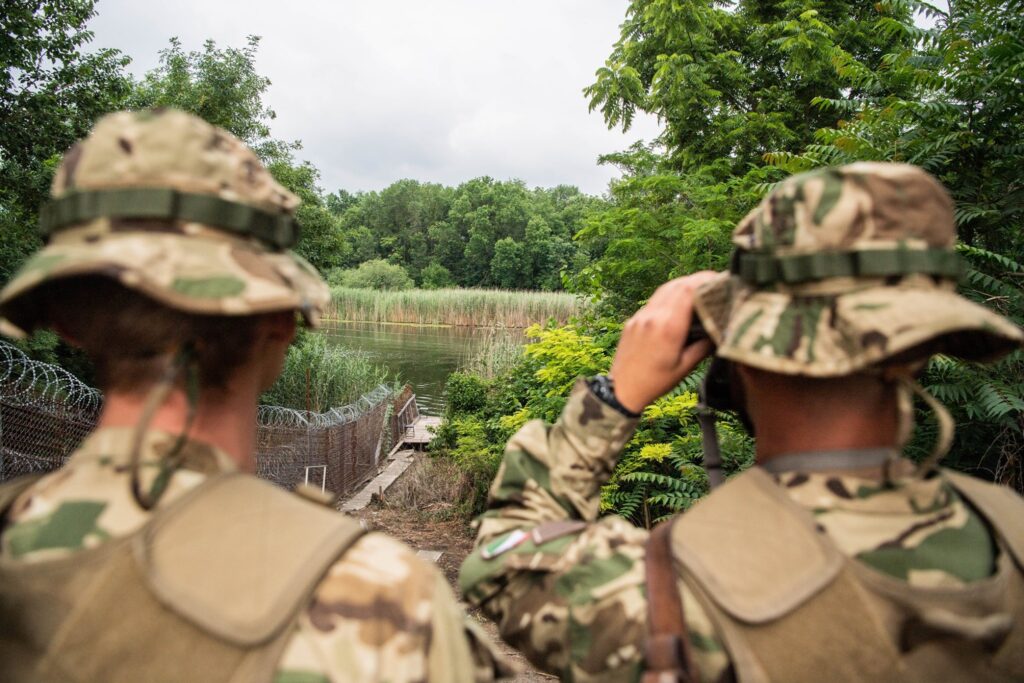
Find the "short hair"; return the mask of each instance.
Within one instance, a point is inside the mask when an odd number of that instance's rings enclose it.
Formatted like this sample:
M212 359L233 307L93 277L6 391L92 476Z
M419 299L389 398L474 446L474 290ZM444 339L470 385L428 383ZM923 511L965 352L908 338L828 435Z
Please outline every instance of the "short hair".
M222 389L235 371L251 357L259 320L266 314L234 316L185 313L168 307L153 299L121 285L112 278L91 275L63 279L44 285L40 291L40 301L57 331L83 350L95 366L97 382L103 391L145 391L163 376L170 356L186 344L194 344L199 373L200 386L205 389Z

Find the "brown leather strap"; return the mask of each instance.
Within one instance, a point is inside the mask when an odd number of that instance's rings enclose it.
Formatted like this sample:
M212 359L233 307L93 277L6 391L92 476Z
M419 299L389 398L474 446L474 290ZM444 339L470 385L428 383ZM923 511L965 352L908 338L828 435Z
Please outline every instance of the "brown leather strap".
M671 526L674 518L659 525L651 532L646 548L646 574L648 613L648 631L645 652L646 668L643 679L643 683L691 683L699 680L692 656L681 597L677 586L671 551Z

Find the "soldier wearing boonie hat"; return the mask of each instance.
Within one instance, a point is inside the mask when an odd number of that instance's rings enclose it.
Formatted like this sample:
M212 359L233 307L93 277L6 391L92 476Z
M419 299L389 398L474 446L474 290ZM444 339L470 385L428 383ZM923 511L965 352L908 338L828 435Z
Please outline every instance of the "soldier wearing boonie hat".
M177 111L158 113L116 113L101 120L87 140L67 153L53 181L52 200L42 211L39 224L48 244L28 260L0 293L0 312L14 326L27 331L48 324L31 294L42 284L76 276L101 274L170 308L195 314L237 316L284 310L298 310L314 325L331 294L314 267L289 250L300 237L293 215L301 200L274 180L253 152L231 134Z
M440 572L408 548L323 506L241 473L253 471L257 396L276 378L295 330L296 311L315 326L330 293L315 269L289 250L299 237L294 215L299 199L275 181L252 151L227 132L178 110L112 113L65 155L40 221L47 242L0 292L0 310L6 331L17 335L52 326L92 357L106 399L99 425L59 472L0 484L0 681L336 680L353 681L488 680L497 667L488 644L469 627Z
M796 175L780 184L736 227L731 272L696 274L664 284L626 325L609 376L578 383L556 425L529 422L510 441L491 494L491 509L479 519L478 550L464 563L461 580L468 597L497 619L503 636L541 667L579 681L637 680L662 681L837 681L1024 680L1024 500L1008 489L936 467L952 440L952 419L913 378L935 352L983 362L1021 347L1024 333L1007 319L956 294L959 265L951 199L937 181L916 167L901 164L861 163ZM671 389L709 353L715 354L702 393L706 405L737 410L756 438L757 466L722 483L713 418L700 411L711 491L708 497L650 533L613 516L597 519L599 495L646 405ZM939 434L931 457L917 465L899 455L913 427L911 399L916 392L938 416ZM708 339L688 342L692 318L699 321Z

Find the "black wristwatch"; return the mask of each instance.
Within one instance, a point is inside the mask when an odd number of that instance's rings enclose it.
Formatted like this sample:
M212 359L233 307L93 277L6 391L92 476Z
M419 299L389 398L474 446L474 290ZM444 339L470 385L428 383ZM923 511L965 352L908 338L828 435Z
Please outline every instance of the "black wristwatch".
M588 386L593 394L605 404L626 417L633 419L639 418L642 413L635 412L630 410L621 404L615 395L614 390L614 384L612 378L606 375L599 375L586 380Z

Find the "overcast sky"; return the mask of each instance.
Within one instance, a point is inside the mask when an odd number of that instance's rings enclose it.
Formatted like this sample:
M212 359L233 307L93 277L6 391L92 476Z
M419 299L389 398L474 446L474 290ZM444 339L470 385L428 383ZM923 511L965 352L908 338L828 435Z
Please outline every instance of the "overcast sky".
M453 185L478 176L523 179L530 187L572 184L591 194L601 194L617 170L596 165L597 155L623 149L639 138L652 139L659 129L654 118L639 119L628 133L607 130L599 113L589 113L582 91L609 54L628 3L623 0L325 0L165 0L100 0L91 27L95 33L94 47L117 47L133 59L132 70L138 76L157 65L157 53L176 35L187 50L199 49L208 37L222 46L243 47L248 34L262 35L257 71L273 80L266 99L278 115L271 128L275 138L302 140L300 155L321 170L323 189L376 190L404 177Z

